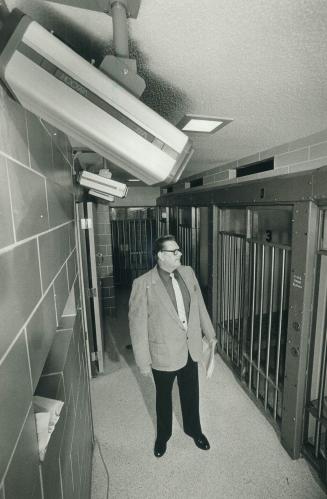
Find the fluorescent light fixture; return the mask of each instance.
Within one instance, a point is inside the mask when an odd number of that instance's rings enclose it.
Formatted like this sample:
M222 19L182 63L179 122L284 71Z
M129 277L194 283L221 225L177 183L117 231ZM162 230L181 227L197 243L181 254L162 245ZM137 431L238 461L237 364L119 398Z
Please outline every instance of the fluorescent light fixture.
M138 179L128 179L129 182L140 182L140 180Z
M206 120L194 119L190 119L188 123L182 128L183 131L198 132L211 132L220 125L222 124L222 121Z
M112 202L115 200L115 197L111 195L103 193L103 192L98 191L94 189L90 189L89 192L89 194L95 197L103 199L107 201Z
M203 134L212 134L225 126L229 123L233 121L232 119L207 116L186 114L180 121L176 126L184 132L186 133Z
M80 185L101 193L108 195L117 197L122 198L126 197L128 190L127 186L124 184L113 180L87 171L83 171L79 176L78 180Z

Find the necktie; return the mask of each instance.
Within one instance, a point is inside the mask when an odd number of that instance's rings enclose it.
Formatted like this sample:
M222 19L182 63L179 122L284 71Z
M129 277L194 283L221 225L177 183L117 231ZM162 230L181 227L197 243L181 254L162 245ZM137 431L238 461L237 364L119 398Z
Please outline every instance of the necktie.
M182 293L178 283L173 273L171 273L170 276L172 280L172 284L175 295L178 315L183 325L184 329L187 329L187 321L184 304Z

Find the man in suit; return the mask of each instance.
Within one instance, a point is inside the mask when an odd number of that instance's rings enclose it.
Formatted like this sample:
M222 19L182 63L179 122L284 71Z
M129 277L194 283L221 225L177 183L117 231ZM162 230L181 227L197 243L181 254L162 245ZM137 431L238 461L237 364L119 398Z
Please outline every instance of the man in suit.
M211 344L215 339L215 333L203 300L199 284L191 267L180 265L182 252L173 235L165 235L156 240L154 249L158 263L153 269L134 280L129 305L129 319L131 339L136 362L142 374L149 375L152 370L156 391L157 435L153 454L159 458L165 453L167 444L172 432L172 388L176 376L179 388L184 432L194 439L195 444L201 449L206 450L210 448L209 442L202 432L199 413L199 400L198 363L202 354L202 331Z

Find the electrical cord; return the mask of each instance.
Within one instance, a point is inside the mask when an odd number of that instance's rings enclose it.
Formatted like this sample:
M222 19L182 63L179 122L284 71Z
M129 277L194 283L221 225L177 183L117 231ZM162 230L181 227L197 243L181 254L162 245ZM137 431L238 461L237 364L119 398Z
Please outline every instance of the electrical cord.
M110 478L108 469L102 453L101 446L98 439L96 435L95 436L95 442L98 448L99 452L105 471L107 478L107 484L106 499L109 499L109 492Z

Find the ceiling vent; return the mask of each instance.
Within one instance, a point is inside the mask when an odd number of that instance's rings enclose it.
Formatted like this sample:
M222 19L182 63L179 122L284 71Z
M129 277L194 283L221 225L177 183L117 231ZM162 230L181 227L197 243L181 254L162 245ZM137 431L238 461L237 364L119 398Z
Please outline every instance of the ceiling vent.
M270 158L265 160L257 162L237 168L236 171L236 177L240 177L260 173L274 169L274 158Z

